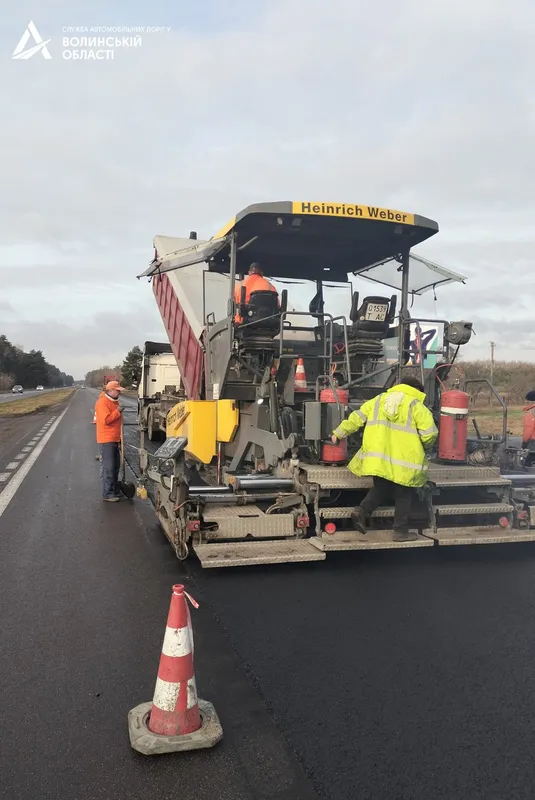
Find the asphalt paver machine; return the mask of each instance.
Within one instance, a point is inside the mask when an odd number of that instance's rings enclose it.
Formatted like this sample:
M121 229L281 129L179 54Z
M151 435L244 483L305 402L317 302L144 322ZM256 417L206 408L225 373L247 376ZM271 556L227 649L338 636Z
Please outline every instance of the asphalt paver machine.
M140 456L140 484L152 493L158 519L181 560L193 549L205 568L325 559L330 551L425 547L535 540L529 490L516 496L512 479L501 474L500 463L506 451L506 409L503 405L503 436L487 438L468 435L464 386L450 387L456 351L470 340L471 322L415 319L409 310L415 293L462 278L411 253L412 248L439 232L437 223L421 216L371 206L289 201L253 204L242 211L211 239L154 237L155 257L143 276L148 276L182 377L186 396L167 413L167 440L153 455L147 451L142 433ZM331 432L348 413L401 379L406 370L414 370L425 386L427 401L441 430L440 445L430 456L428 481L415 505L412 524L419 537L406 543L392 540L393 507L378 508L366 536L352 529L350 514L371 485L371 479L355 477L345 466L360 444L359 434L335 446L330 441ZM243 291L237 304L234 299L235 283L243 278L252 262L260 262L266 276L281 282L280 303L273 292L253 292L246 304ZM353 275L367 278L375 293L361 298L351 285ZM336 307L328 307L327 296L333 287L338 287Z

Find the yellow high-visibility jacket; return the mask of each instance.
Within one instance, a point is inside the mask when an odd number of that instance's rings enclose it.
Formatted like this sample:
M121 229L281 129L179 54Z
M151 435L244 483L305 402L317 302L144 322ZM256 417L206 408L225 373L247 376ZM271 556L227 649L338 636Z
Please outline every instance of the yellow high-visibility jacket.
M424 404L425 394L408 385L398 384L375 398L364 403L359 410L352 412L333 433L341 440L365 426L362 447L347 466L355 475L381 477L400 485L414 487L423 486L427 480L427 462L424 448L430 447L439 435L431 413Z

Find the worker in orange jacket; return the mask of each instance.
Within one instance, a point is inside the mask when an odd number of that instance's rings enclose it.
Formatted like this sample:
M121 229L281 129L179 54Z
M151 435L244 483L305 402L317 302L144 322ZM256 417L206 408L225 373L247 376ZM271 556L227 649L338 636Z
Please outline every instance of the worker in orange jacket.
M237 306L241 303L241 288L245 285L245 304L250 303L251 294L256 291L270 291L274 292L278 295L277 289L263 276L263 270L258 262L252 263L244 280L236 285L234 295L234 299ZM235 316L235 322L239 323L243 322L242 317L237 313ZM281 307L279 301L277 306Z
M125 389L115 380L111 380L105 386L97 401L95 408L96 420L96 435L101 457L100 477L103 499L107 502L118 502L120 498L118 486L119 473L121 462L120 445L122 433L122 413L125 407L119 404L120 393Z
M531 451L525 463L525 467L531 467L535 458L535 391L529 391L526 395L525 399L527 404L523 409L524 413L523 428L522 447Z

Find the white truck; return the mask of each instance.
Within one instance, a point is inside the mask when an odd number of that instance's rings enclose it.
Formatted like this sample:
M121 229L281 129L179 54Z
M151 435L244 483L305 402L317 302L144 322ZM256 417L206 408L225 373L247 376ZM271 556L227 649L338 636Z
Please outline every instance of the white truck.
M182 379L170 343L145 342L143 356L141 376L138 389L138 422L140 430L145 430L150 441L165 438L166 426L166 418L169 411L184 395Z

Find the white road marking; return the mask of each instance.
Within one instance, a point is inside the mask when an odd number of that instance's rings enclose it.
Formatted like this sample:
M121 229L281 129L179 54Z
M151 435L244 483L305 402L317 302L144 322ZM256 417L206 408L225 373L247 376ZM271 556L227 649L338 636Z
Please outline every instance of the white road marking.
M17 468L20 465L19 462L10 462L6 467L7 470L13 470Z
M15 460L17 461L21 461L25 459L26 458L26 454L22 454L22 453L15 456Z
M0 482L5 482L11 477L11 473L9 472L3 472L5 473L0 473Z
M47 444L69 408L67 407L50 428L42 440L29 456L25 464L21 466L20 470L14 474L6 487L0 493L0 518L32 467Z
M27 446L23 448L21 452L23 453L27 453L31 451L32 448L29 446Z

